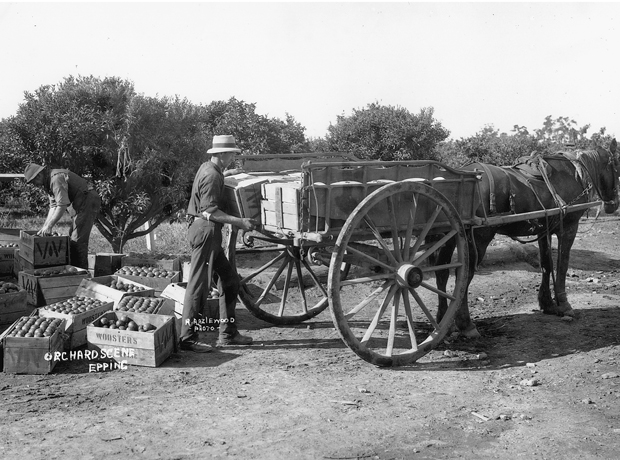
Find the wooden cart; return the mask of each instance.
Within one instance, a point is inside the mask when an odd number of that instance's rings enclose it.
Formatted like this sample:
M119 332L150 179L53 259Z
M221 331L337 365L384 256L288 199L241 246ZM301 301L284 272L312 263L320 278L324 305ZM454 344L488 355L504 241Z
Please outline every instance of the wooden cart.
M302 163L287 177L286 172L266 173L260 157L241 157L246 171L261 177L276 178L263 185L263 220L260 231L243 237L252 248L237 253L255 253L250 266L239 267L242 286L239 297L245 306L257 317L277 325L296 324L320 314L329 304L334 326L347 346L363 359L376 365L395 366L413 363L438 345L452 326L455 314L465 294L468 276L469 256L466 232L472 227L503 224L511 220L526 220L560 213L560 209L508 216L481 218L474 216L479 203L480 173L456 170L435 161L356 161L353 157L340 158L336 154L328 160L319 157ZM432 255L452 238L456 239L456 248L450 264L438 266ZM448 269L452 275L445 291L436 287L434 272ZM448 299L448 310L439 322L436 318L437 295ZM595 202L571 207L570 211L601 204ZM236 250L232 244L229 255L234 264ZM289 166L282 157L279 164Z

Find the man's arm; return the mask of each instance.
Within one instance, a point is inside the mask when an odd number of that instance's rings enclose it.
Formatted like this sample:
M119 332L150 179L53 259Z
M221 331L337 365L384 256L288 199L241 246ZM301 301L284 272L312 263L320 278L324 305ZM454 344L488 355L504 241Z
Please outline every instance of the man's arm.
M250 231L255 229L258 223L255 219L243 218L236 217L229 215L225 213L222 210L218 209L213 212L214 213L203 212L202 215L205 219L224 224L229 224L240 228L245 231Z
M57 206L50 209L47 219L43 226L36 235L48 235L52 234L52 230L54 226L62 217L68 206Z

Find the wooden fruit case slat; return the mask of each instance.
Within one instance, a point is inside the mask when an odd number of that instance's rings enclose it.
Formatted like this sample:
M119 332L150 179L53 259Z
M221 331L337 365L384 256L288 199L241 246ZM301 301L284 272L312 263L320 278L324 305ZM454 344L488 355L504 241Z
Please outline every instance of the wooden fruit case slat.
M35 275L36 270L27 270L20 271L19 276L19 285L26 290L28 303L38 307L54 303L75 296L78 287L83 279L90 278L90 274L84 270L79 271L74 274L68 274L44 277ZM48 267L49 270L55 269L59 271L69 269L81 270L69 265L55 267Z
M106 312L113 310L113 302L105 302L99 306L84 312L72 314L66 314L48 310L45 308L39 308L38 313L40 317L46 317L59 318L65 320L65 333L67 336L66 348L72 349L77 348L86 344L86 329L87 325Z
M21 230L20 237L19 248L21 257L35 268L47 266L56 266L70 264L70 253L69 236L37 236L35 231L27 231Z
M65 337L63 332L65 328L64 320L50 337L10 337L6 335L14 329L18 319L6 332L2 340L3 346L3 369L5 373L26 374L47 374L51 373L58 361L51 358L55 352L60 352L63 350Z
M97 319L105 318L116 321L122 316L126 316L140 325L148 322L157 328L152 332L143 332L96 327L93 322L87 326L88 349L99 351L99 355L109 356L114 355L112 359L118 363L125 361L126 364L151 367L158 367L175 351L177 339L173 316L126 312L118 312L114 311L105 313ZM119 353L109 353L110 349Z
M99 300L112 302L115 308L123 297L130 295L141 296L154 296L156 291L152 288L130 279L116 275L109 275L107 276L95 277L88 279L83 279L75 292L77 296L82 296L91 297ZM112 288L109 285L112 280L119 281L143 288L143 290L134 292L127 292Z

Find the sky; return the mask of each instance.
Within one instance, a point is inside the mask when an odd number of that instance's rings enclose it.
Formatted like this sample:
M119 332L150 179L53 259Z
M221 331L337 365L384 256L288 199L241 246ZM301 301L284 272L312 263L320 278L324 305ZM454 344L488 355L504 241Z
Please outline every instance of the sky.
M150 97L179 96L199 105L232 98L255 104L257 114L284 120L287 112L306 129L306 137L324 137L339 115L348 116L372 103L404 108L414 114L432 106L435 119L450 131L452 140L472 136L488 125L508 134L516 124L532 130L541 128L546 116L573 118L579 127L590 123L589 135L605 126L607 134L620 135L620 37L618 29L620 3L533 3L309 2L249 3L235 2L104 2L32 3L0 2L0 119L15 115L25 92L33 92L42 85L56 85L69 76L119 77L133 82L136 92Z

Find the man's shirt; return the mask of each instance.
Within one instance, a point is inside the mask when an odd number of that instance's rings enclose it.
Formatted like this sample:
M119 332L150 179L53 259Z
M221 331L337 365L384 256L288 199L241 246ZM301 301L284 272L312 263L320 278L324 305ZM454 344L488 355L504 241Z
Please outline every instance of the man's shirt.
M222 171L216 164L211 161L207 161L201 165L195 177L193 184L188 207L187 214L198 217L202 217L203 212L211 214L220 209L225 212L224 189L224 177Z
M77 195L88 191L88 184L86 180L71 171L64 169L52 169L50 173L50 185L48 191L50 204L50 208L62 206L69 206L75 199Z

